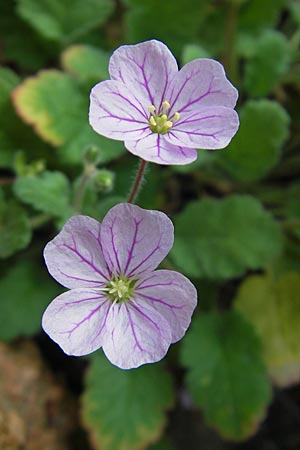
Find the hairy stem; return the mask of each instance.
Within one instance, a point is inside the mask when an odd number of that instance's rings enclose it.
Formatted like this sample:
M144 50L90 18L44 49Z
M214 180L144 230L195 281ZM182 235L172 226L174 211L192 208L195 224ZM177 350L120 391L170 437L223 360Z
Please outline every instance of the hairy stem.
M136 176L128 196L127 202L130 203L134 203L137 196L140 190L142 183L147 163L148 162L140 158L140 162Z

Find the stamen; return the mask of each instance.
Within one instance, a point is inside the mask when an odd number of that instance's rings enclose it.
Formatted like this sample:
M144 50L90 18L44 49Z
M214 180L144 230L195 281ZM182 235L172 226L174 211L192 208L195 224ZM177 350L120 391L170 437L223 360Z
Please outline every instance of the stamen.
M180 118L180 113L179 112L175 112L173 119L175 121L179 120Z
M156 109L154 105L150 105L148 108L148 110L150 113L154 113Z
M161 117L162 121L166 121L168 117L167 116L166 114L162 114Z
M149 120L150 124L155 127L156 125L157 127L157 124L153 116L151 116Z
M170 109L170 103L166 100L162 102L162 105L165 110L166 110Z
M172 121L166 121L164 126L168 129L170 129L173 125Z

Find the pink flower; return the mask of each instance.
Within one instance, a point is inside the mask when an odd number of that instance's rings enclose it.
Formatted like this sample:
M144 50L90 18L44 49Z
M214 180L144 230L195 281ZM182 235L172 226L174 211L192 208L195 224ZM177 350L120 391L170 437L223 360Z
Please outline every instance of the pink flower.
M91 125L96 132L109 138L125 141L125 146L129 151L145 160L161 164L188 164L197 158L196 148L209 149L218 149L226 147L239 127L238 115L234 110L238 95L237 91L227 79L222 65L213 59L198 59L186 64L179 72L175 58L167 47L160 41L152 40L135 45L120 46L112 55L109 66L111 80L101 82L92 89L89 118Z
M154 270L170 250L173 244L173 226L171 220L162 212L145 210L132 204L119 204L111 209L104 218L102 224L87 216L73 216L65 225L60 233L45 246L44 255L49 272L57 281L70 290L56 297L48 307L43 315L42 326L52 339L59 344L66 354L78 356L88 354L102 347L108 359L117 366L123 369L134 368L146 363L156 362L164 357L171 343L176 342L181 339L190 323L197 299L196 289L188 279L175 271L163 270Z

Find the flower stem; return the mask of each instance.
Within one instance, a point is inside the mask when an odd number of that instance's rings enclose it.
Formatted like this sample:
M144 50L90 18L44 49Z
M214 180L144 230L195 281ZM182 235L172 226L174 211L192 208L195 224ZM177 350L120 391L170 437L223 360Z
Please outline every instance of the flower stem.
M236 51L235 45L236 41L236 35L238 20L238 6L235 2L231 0L228 5L228 9L225 33L225 51L223 57L223 62L229 77L233 83L238 83L238 73Z
M137 196L140 190L142 183L147 163L148 162L140 158L140 162L136 176L128 196L127 202L130 203L134 203Z
M80 213L81 212L83 196L88 181L93 171L88 169L85 169L81 177L81 179L78 187L76 192L73 204L73 209L76 213Z

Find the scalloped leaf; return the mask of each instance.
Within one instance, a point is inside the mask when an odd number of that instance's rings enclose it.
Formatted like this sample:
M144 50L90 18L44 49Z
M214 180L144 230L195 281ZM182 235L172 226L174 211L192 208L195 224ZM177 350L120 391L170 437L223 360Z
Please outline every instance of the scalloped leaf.
M279 386L284 387L300 382L300 348L299 344L300 338L299 324L300 320L300 273L285 273L279 279L275 279L270 275L257 275L247 278L241 286L235 299L235 308L249 320L258 332L262 340L264 352L264 358L273 381Z
M56 70L41 71L37 76L28 78L13 91L13 100L17 111L23 120L33 126L37 134L49 143L55 146L61 146L57 153L61 161L68 164L81 164L85 148L91 145L98 146L102 152L102 162L107 162L117 157L124 152L124 145L119 141L114 141L103 137L94 132L88 122L88 98L77 81L69 75Z
M255 198L249 196L231 195L222 200L208 199L191 202L186 209L175 217L175 223L176 237L171 254L176 264L188 275L201 278L224 279L240 276L248 269L254 270L263 268L267 265L282 251L282 236L279 226L272 217Z
M82 82L92 85L98 82L109 78L108 68L109 58L109 53L106 52L96 47L88 45L77 44L69 47L61 54L61 63L63 68L72 75L79 79Z
M218 153L216 160L221 163L225 170L236 180L244 183L257 181L267 175L270 171L280 160L282 147L288 136L290 119L286 112L278 102L262 99L260 100L253 100L246 102L240 111L240 128L237 134L225 151Z
M56 70L51 70L47 71L42 71L36 76L28 78L13 91L13 100L18 113L26 123L33 125L36 132L44 139L53 145L60 145L71 138L78 130L82 125L84 115L86 108L86 103L79 89L76 81L68 75Z
M245 75L244 82L246 90L253 97L258 97L267 96L278 84L281 80L283 76L287 71L289 67L290 55L290 46L288 41L284 34L274 30L266 30L259 38L255 39L255 45L253 54L246 63L245 68Z
M108 450L139 450L146 447L146 445L158 440L166 423L165 411L173 405L174 395L170 376L164 370L162 364L145 365L137 369L123 371L109 363L104 356L98 353L92 360L86 381L86 388L82 400L82 415L84 423L89 432L95 449Z
M5 258L26 247L29 243L31 239L31 230L28 217L25 210L13 200L5 201L1 195L0 197L0 258Z
M43 263L36 258L31 262L27 257L26 261L21 259L14 265L8 268L2 275L0 282L1 299L0 304L0 340L10 340L22 336L30 336L41 330L40 329L41 316L45 308L52 298L59 294L60 290L57 284L48 275L46 269L42 270Z
M79 0L17 0L17 14L23 19L45 38L60 42L64 44L74 41L96 27L104 23L113 10L114 5L112 0L86 0L83 2Z
M65 217L71 214L71 195L69 182L66 176L60 172L54 172L46 171L40 174L18 177L14 184L14 191L20 200L32 206L36 209L43 212L52 214L56 217Z
M242 440L254 434L265 414L268 405L271 399L271 391L261 354L261 345L251 325L236 312L227 312L220 314L214 313L206 314L194 319L190 330L183 342L182 353L182 361L189 370L187 374L187 383L196 405L202 409L207 422L216 429L223 437L233 440Z

